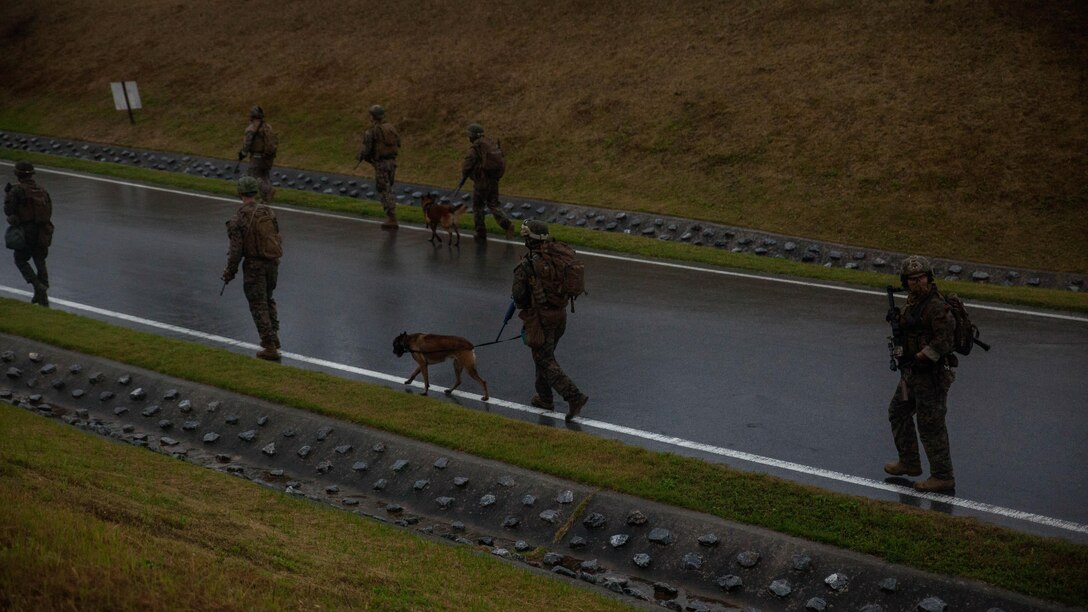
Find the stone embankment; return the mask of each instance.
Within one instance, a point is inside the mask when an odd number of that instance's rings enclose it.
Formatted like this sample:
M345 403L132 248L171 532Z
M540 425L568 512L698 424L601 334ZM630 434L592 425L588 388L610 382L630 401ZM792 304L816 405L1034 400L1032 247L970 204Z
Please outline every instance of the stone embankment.
M556 478L360 426L7 335L0 335L0 399L84 430L225 473L293 495L452 542L630 597L635 601L680 610L750 609L827 610L1035 610L1060 608L971 581L928 574L863 555Z
M608 232L631 234L664 241L678 241L706 247L787 259L819 265L897 274L897 265L907 254L877 249L863 248L687 219L520 198L506 197L503 206L513 219L537 218L550 222ZM236 162L203 157L0 131L0 147L106 162L229 180L235 177ZM1084 283L1083 275L1005 267L935 258L933 262L938 278L1010 285L1023 285L1081 291ZM286 168L274 168L272 176L275 187L374 200L376 195L372 181L357 177ZM443 195L432 186L399 183L396 198L399 204L417 206L425 193ZM466 201L472 197L467 193L460 196ZM899 284L893 277L889 282Z

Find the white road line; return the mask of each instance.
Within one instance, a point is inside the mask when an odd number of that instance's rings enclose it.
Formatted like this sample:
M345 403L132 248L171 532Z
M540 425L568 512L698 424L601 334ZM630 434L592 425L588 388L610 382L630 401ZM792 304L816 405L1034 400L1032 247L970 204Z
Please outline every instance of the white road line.
M739 278L861 294L885 297L885 292L874 290L828 284L824 283L726 270L664 261L642 259L628 256L584 250L579 250L582 255L625 262ZM238 199L154 186L103 177L39 167L38 171L60 175L174 194L234 203ZM1088 323L1088 317L1076 315L1028 310L970 302L973 309ZM382 221L347 215L272 205L273 209L294 213L379 225ZM409 225L401 225L406 229L429 232L428 228ZM512 244L521 243L492 237L493 242ZM14 166L12 162L0 161L0 165Z
M975 511L1028 522L1073 532L1088 534L1088 525L937 493L921 493L907 487L731 449L577 416L575 420L580 426L611 432L673 446L744 461L767 467L785 470L868 488L960 507ZM77 311L82 311L229 346L253 350L260 349L259 345L66 300L50 297L51 303ZM285 359L355 374L395 384L403 384L403 377L294 353L282 352ZM492 397L487 404L562 421L566 415ZM0 285L0 291L23 297L32 295L28 291ZM471 400L482 401L482 395L454 390L454 395ZM431 384L433 390L444 392L446 388ZM419 388L424 386L417 380L412 386Z

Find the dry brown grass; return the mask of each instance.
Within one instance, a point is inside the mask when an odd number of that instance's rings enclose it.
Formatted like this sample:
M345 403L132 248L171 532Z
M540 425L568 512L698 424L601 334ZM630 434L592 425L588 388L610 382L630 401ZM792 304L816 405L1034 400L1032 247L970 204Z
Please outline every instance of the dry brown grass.
M1072 0L838 2L778 0L754 3L618 1L345 3L319 0L303 3L150 0L142 3L55 1L34 6L6 3L2 9L0 127L228 156L236 150L248 106L259 101L283 135L281 164L348 171L368 104L382 102L405 138L400 175L405 179L452 185L457 176L465 123L477 120L502 139L511 167L503 187L509 193L668 213L857 244L1023 266L1088 271L1088 37L1088 5ZM110 107L108 81L138 79L146 105L133 129Z

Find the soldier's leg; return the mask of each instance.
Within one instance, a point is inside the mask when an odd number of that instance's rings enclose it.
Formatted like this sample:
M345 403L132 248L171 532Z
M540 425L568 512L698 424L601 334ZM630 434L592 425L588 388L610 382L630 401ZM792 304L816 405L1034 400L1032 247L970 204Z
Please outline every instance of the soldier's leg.
M556 327L551 329L545 328L545 341L542 347L533 350L534 363L538 364L538 388L541 377L547 386L553 389L569 403L582 395L578 388L562 369L554 355L554 351L565 330L565 321Z
M267 287L267 279L265 267L259 264L252 264L247 259L243 263L243 287L262 346L272 341L275 333L271 321L269 309Z
M472 197L474 228L474 234L477 239L486 238L486 230L485 219L488 211L486 203L486 182L482 180L478 181L474 181L474 185Z
M917 415L919 435L930 465L931 476L941 480L954 481L954 476L946 423L947 403L947 393L953 374L949 371L936 371L932 376L924 377L925 382L919 385L919 391L917 401Z
M502 209L499 199L499 182L495 181L492 188L488 191L487 198L487 207L489 211L506 234L507 239L512 238L512 222L505 215Z
M49 276L46 262L48 255L48 247L38 247L33 252L33 259L38 281L47 288L49 287Z
M920 471L920 460L917 433L914 422L915 406L915 399L912 391L905 400L901 392L902 386L908 384L902 379L891 400L888 413L895 445L898 453L899 463L913 471Z
M386 229L392 229L397 227L396 213L396 206L393 188L395 177L395 160L382 160L375 163L375 183L379 198L387 218L382 227Z
M278 282L278 262L269 264L265 275L266 281L267 306L269 315L269 319L272 330L272 339L277 349L280 348L280 341L278 336L279 328L279 324L277 306L273 296Z
M34 284L37 282L38 278L36 273L29 263L33 255L32 249L21 249L13 251L14 261L17 268L27 283Z
M265 203L271 202L275 191L271 183L270 176L272 166L271 161L261 158L254 158L247 173L258 180L260 199Z

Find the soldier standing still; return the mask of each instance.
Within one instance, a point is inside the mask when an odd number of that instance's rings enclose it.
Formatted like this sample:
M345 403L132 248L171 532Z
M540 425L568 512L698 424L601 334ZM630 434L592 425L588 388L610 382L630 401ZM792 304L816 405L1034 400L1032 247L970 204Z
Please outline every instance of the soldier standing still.
M277 286L279 258L283 255L278 223L272 210L267 206L254 200L260 188L254 177L243 177L238 182L238 191L242 204L234 215L227 223L229 242L228 260L222 276L224 283L229 283L236 275L240 261L243 269L243 287L260 339L261 350L255 354L258 358L274 361L280 361L279 321L273 293Z
M29 161L17 161L14 171L18 182L15 186L8 184L5 190L4 210L9 225L22 227L24 243L14 250L14 260L16 266L26 281L33 286L34 292L31 303L49 307L47 291L49 286L48 272L46 262L55 227L51 221L52 203L49 193L37 184L33 177L35 170ZM29 265L32 259L35 266Z
M565 332L566 322L565 306L555 307L549 304L539 279L539 268L533 268L541 265L541 245L554 239L549 235L547 223L537 220L523 222L521 231L529 251L515 269L512 290L512 299L519 310L519 317L525 325L525 342L531 349L536 372L535 383L536 393L529 402L536 407L553 411L553 389L568 402L568 413L565 420L569 422L578 415L588 399L564 372L555 357L554 352L559 341Z
M501 152L495 143L484 136L484 128L474 122L467 127L468 138L471 144L462 164L462 182L467 178L472 178L474 185L472 199L476 241L486 241L486 230L485 221L486 215L490 212L505 232L506 238L510 239L513 234L513 224L502 212L499 200L499 182L504 172L504 165L500 168L488 168L489 159L501 159Z
M953 381L958 360L953 353L956 321L950 307L938 291L929 261L925 257L911 256L903 261L900 272L901 285L910 292L905 305L899 313L893 309L888 316L898 316L900 327L904 334L904 357L900 363L901 378L889 405L889 419L898 456L898 462L885 465L884 472L896 476L917 476L922 473L918 441L920 437L930 465L931 478L914 484L914 489L925 492L949 491L954 489L955 483L946 424L947 394Z
M397 165L396 160L400 146L400 138L394 126L385 120L385 109L380 105L375 104L368 109L373 125L364 132L362 148L356 160L369 162L375 169L375 186L386 216L386 221L381 224L382 229L391 230L398 230L393 189Z
M242 147L238 153L238 160L242 162L248 155L251 161L248 171L248 175L255 178L259 181L261 201L271 202L274 192L270 178L270 174L278 146L278 140L270 125L265 120L265 115L261 106L255 104L250 111L250 122L245 131Z

